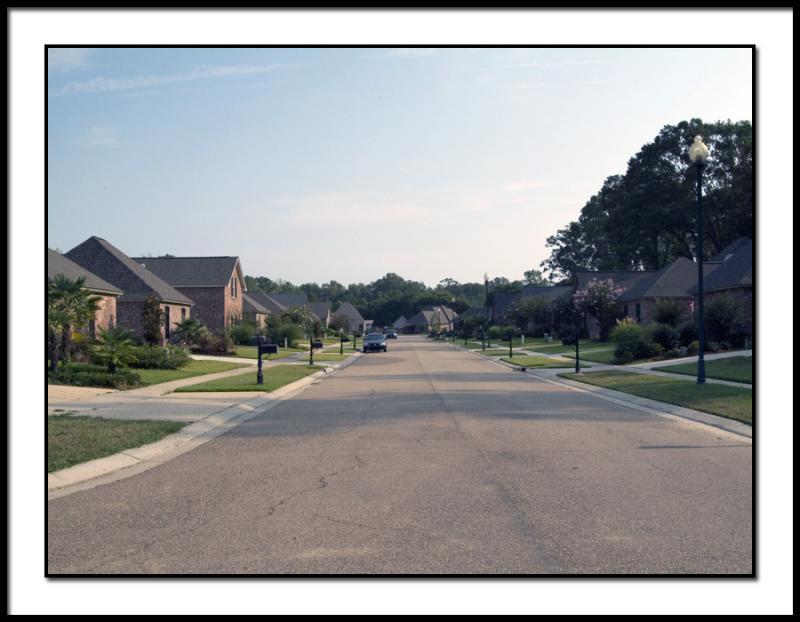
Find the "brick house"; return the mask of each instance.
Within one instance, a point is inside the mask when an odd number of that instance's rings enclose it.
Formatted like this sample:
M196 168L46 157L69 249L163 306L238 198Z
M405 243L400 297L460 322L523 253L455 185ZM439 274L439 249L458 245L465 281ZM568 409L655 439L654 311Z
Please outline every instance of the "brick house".
M115 326L117 311L117 300L123 291L59 253L48 248L48 282L60 274L74 281L80 278L84 279L83 288L99 298L97 310L94 317L89 323L87 330L89 335L94 337L98 327L106 329Z
M453 330L454 324L458 315L451 308L441 305L436 305L423 309L408 319L404 331L410 333L434 333L449 332Z
M201 321L212 331L219 333L243 319L243 295L246 291L244 279L239 258L231 256L215 257L138 257L133 259L167 283L194 301L193 317Z
M737 240L711 259L714 264L714 270L704 278L704 289L706 302L720 296L728 296L737 301L741 314L742 327L745 333L752 337L753 327L753 275L752 271L753 257L752 240L745 238ZM695 305L697 302L698 288L696 281L691 291Z
M164 319L162 326L162 343L170 338L175 327L182 319L189 318L194 304L192 300L102 238L93 236L64 254L67 258L124 292L116 300L116 325L133 330L137 338L143 338L143 314L145 301L152 295L158 302Z
M254 323L259 330L266 326L267 320L271 312L254 297L251 292L243 292L242 309L243 319Z
M357 332L362 331L368 328L367 322L356 308L350 302L343 302L336 311L332 315L332 319L342 318L346 323L346 332Z

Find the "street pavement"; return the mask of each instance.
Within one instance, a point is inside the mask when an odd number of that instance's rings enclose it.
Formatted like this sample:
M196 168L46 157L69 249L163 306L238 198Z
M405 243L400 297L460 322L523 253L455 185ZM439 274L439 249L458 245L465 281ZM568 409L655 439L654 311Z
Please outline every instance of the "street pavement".
M384 353L370 354L202 446L141 474L48 501L48 574L177 573L520 574L748 574L752 572L752 445L745 437L693 423L664 418L509 369L443 342L403 336Z

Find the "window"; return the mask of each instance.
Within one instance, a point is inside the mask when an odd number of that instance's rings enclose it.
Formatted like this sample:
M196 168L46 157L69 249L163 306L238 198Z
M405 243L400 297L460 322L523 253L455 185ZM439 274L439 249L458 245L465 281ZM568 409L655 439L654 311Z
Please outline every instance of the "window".
M636 303L635 307L636 321L641 324L641 305L640 303Z
M231 278L231 297L235 299L237 296L237 283L236 278L235 276Z
M164 310L164 331L165 339L170 339L170 307L165 305Z
M623 308L623 313L625 317L628 317L629 315L629 308L627 304L625 304Z
M186 318L186 308L181 308L181 321L184 321Z

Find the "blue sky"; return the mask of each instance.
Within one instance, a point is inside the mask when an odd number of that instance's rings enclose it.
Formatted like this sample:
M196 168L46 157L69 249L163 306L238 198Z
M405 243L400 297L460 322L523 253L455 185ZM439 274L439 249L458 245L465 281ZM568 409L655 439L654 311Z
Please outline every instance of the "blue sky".
M474 49L279 48L273 49L50 49L48 79L48 245L66 251L92 234L104 237L128 254L239 255L246 273L303 282L369 282L390 271L434 285L444 277L480 282L484 273L516 279L548 255L544 240L575 217L608 175L624 172L627 160L664 125L690 118L752 120L751 51L734 49Z

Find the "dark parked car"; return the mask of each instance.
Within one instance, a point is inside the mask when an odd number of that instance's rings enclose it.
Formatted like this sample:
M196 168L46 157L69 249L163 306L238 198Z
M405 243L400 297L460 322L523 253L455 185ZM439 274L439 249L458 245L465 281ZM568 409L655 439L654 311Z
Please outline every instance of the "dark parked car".
M397 334L395 330L389 330L391 331L387 331L385 335L386 339L398 339Z
M363 340L363 352L366 353L372 351L380 351L387 352L386 336L380 333L368 333Z

